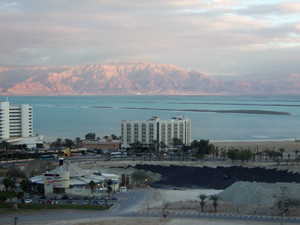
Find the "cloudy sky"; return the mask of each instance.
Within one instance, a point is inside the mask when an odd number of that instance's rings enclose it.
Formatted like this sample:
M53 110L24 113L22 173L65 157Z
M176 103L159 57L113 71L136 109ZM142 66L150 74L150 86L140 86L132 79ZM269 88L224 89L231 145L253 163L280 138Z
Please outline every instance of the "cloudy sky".
M0 66L15 65L24 65L33 66L46 65L55 66L68 65L72 66L89 64L125 61L146 61L158 63L169 63L188 70L197 70L207 75L234 75L254 73L267 73L293 72L300 73L300 1L294 0L150 0L12 0L0 0Z

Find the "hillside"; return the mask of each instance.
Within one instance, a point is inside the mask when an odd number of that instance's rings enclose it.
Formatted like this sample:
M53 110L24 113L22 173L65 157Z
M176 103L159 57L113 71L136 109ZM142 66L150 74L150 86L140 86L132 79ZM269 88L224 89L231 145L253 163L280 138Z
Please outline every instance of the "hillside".
M125 63L99 64L71 67L67 66L59 67L0 67L0 95L118 95L122 94L129 95L133 94L180 95L184 94L203 95L263 95L300 94L300 84L299 82L300 74L292 74L281 78L277 76L275 79L266 78L266 80L256 79L240 80L242 79L222 80L212 79L197 71L187 71L173 65L165 64L159 64L144 62L129 62Z

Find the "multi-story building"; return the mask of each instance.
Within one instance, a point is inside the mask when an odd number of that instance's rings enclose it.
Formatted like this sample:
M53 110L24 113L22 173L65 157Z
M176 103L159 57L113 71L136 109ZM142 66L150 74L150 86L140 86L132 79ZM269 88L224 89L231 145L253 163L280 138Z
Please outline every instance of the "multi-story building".
M130 148L134 143L138 141L145 147L149 146L155 140L159 143L164 142L168 148L172 147L173 138L177 138L181 140L185 145L190 145L191 139L191 120L183 116L179 116L166 120L161 120L155 116L146 121L124 120L121 121L121 144L122 148Z
M27 104L15 105L10 105L8 101L0 102L0 141L6 141L12 145L18 145L22 146L26 145L27 148L36 147L36 144L43 144L43 136L39 135L33 135L33 114L32 107Z

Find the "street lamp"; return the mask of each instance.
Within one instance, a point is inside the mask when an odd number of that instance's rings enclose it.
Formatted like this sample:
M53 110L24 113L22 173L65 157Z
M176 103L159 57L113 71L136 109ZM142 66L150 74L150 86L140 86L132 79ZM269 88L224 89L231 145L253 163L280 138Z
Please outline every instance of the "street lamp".
M149 194L147 192L147 210L149 210L149 206L148 197ZM147 187L147 178L145 179L146 185Z

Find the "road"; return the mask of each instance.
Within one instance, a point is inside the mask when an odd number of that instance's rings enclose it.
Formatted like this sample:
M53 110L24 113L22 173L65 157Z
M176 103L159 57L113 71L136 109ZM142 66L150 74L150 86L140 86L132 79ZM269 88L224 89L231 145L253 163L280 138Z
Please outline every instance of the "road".
M148 191L144 189L136 188L125 193L117 193L118 200L114 201L114 205L112 209L108 211L96 211L74 210L48 211L44 211L32 213L27 213L4 215L0 215L0 224L12 224L12 219L16 216L19 218L18 223L27 222L35 222L67 220L82 219L87 218L87 219L103 217L131 217L136 218L140 217L155 218L162 218L162 212L160 211L147 210L147 207L145 203L147 201ZM261 223L273 223L280 224L280 218L268 217L239 216L230 216L214 214L207 214L191 213L189 214L176 211L169 213L168 218L185 219L206 219L224 221L251 221ZM299 224L300 220L293 219L289 219L284 220L286 224Z

